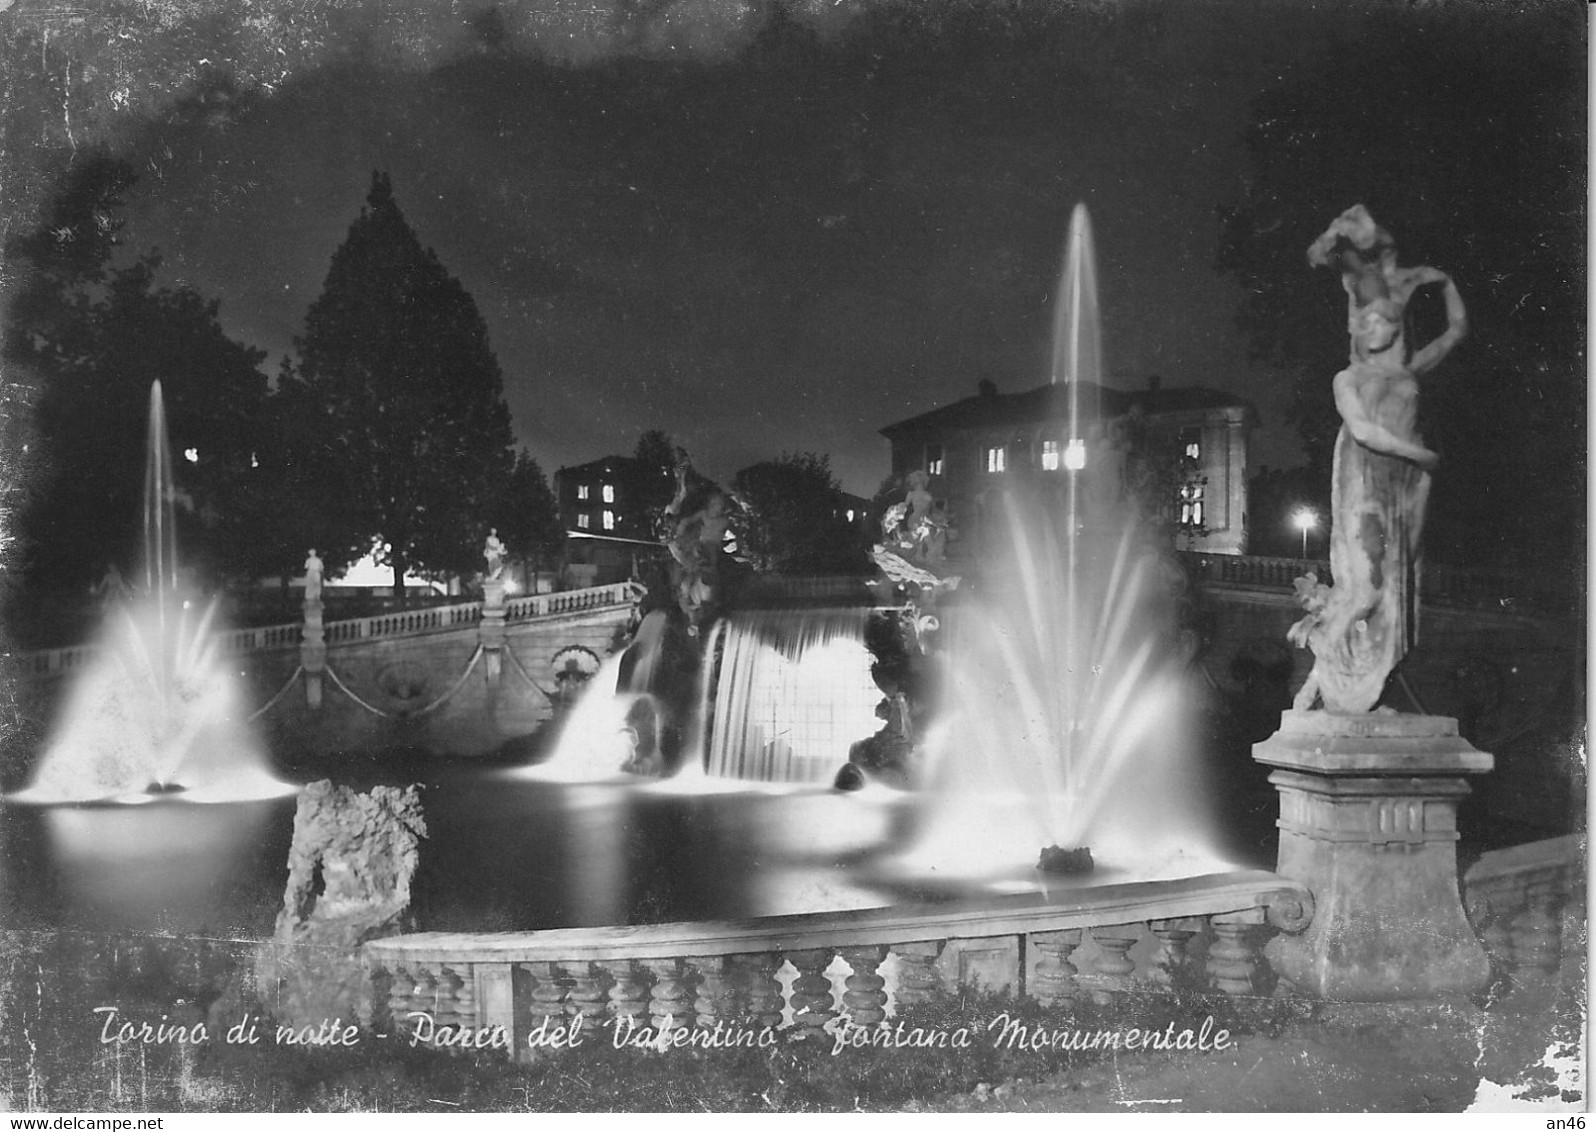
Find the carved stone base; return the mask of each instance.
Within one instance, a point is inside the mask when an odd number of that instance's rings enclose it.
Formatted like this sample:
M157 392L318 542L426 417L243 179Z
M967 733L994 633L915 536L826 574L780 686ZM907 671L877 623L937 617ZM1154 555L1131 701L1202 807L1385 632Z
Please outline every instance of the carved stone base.
M1278 873L1308 885L1315 897L1315 915L1306 933L1273 939L1266 952L1275 971L1301 991L1337 1000L1395 1000L1473 993L1489 981L1489 962L1461 907L1456 862L1456 810L1468 790L1463 775L1489 772L1494 760L1459 737L1455 719L1434 716L1287 711L1277 734L1253 748L1256 761L1278 768L1269 778L1280 793Z

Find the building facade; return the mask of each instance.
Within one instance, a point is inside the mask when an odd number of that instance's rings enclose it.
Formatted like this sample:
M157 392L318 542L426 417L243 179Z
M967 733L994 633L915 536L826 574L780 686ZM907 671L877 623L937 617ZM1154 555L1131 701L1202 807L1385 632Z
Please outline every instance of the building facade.
M562 569L566 586L576 587L609 583L631 577L639 555L656 551L659 544L652 527L652 518L643 498L645 468L633 457L612 455L582 464L560 468L554 475L554 489L561 523L566 532L566 561Z
M1025 479L1034 482L1080 474L1083 482L1101 486L1108 469L1135 482L1128 485L1154 514L1173 525L1179 548L1214 553L1246 553L1248 437L1257 417L1250 405L1228 394L1198 387L1164 388L1155 378L1146 389L1131 391L1088 384L1050 384L1016 394L1000 394L990 382L983 382L976 395L880 429L891 445L893 475L901 482L913 471L925 471L932 496L945 503L954 526L969 535L978 527L995 491Z

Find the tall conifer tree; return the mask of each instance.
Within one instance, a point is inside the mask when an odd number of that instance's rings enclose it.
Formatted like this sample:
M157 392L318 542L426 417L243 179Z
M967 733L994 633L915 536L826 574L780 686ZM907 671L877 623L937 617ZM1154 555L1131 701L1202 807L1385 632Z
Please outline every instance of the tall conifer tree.
M428 248L424 248L398 208L387 175L374 172L366 206L333 256L322 294L309 309L297 367L284 377L284 391L308 410L294 415L298 425L291 445L327 551L347 565L378 540L386 545L398 588L409 569L468 572L481 566L479 529L514 468L510 415L504 400L501 373L474 300Z

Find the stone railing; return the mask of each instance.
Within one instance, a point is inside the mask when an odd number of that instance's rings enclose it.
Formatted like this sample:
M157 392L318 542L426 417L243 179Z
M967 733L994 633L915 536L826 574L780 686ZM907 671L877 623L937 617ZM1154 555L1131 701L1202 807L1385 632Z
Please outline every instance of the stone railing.
M1086 995L1101 1002L1139 987L1203 985L1231 994L1264 993L1272 981L1262 953L1269 934L1302 931L1312 916L1312 897L1306 888L1266 871L1243 871L1178 880L1120 884L966 902L767 917L751 920L478 934L432 932L383 938L366 944L362 953L371 972L376 1020L404 1029L423 1024L474 1035L525 1055L529 1034L580 1015L593 1028L613 1020L663 1030L739 1025L821 1031L843 1014L855 1025L872 1026L894 1008L924 1002L941 988L980 982L1001 990L982 956L1006 956L1008 987L1049 1005ZM839 958L849 969L837 988L828 972Z
M1553 983L1559 974L1564 952L1565 922L1575 929L1575 946L1583 948L1582 933L1586 922L1586 882L1583 838L1575 834L1487 852L1463 874L1463 891L1465 908L1491 959L1494 974L1505 978L1512 989L1528 989Z
M596 587L568 591L522 596L506 601L506 623L513 623L529 619L586 612L593 610L627 605L633 600L633 593L629 584L622 582Z
M1423 602L1440 606L1532 613L1553 613L1568 610L1576 600L1577 591L1574 574L1550 569L1543 573L1500 569L1464 568L1426 562L1421 585ZM1215 585L1293 591L1295 579L1313 571L1321 582L1333 581L1327 560L1249 555L1233 555L1182 551L1180 556L1200 579Z
M467 628L477 625L482 619L481 601L396 611L362 618L327 622L323 627L323 638L328 645ZM506 602L506 621L510 623L629 605L632 596L627 584L618 583L599 587L522 597ZM216 635L217 651L227 655L295 648L301 644L303 623L295 623L231 630ZM96 644L86 644L17 654L16 659L23 677L50 677L68 674L82 667L99 650Z

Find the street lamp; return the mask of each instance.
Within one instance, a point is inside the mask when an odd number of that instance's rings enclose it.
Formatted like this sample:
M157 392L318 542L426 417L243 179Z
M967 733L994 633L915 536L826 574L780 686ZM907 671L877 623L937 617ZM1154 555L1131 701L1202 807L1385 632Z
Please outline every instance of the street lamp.
M1294 512L1292 518L1293 525L1301 531L1302 537L1302 559L1307 560L1307 541L1309 532L1315 529L1317 525L1317 516L1314 511L1306 507L1301 507Z

